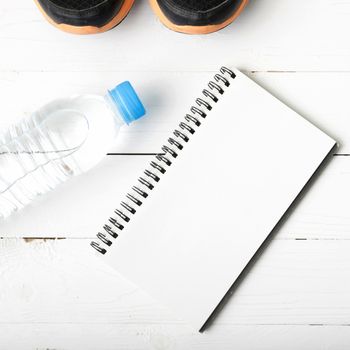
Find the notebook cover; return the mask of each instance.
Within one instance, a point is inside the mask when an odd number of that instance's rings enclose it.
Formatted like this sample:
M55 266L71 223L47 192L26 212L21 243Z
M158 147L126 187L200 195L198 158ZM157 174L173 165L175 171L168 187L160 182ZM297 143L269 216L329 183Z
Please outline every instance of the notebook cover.
M217 94L219 100L201 123L184 147L148 196L104 256L105 260L127 278L147 291L181 318L190 321L199 331L247 264L335 145L335 141L279 101L238 71L234 70L236 77L226 89L223 95ZM185 108L179 109L179 116L187 112Z

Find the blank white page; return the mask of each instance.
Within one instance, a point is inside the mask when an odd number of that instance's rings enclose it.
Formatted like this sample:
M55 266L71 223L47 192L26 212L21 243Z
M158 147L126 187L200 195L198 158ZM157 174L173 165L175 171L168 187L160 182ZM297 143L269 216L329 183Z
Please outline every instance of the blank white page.
M296 197L334 146L336 142L273 97L241 73L235 70L237 76L208 114L196 132L156 185L104 256L106 260L122 274L169 307L182 318L188 320L199 330L203 325L259 247L271 232ZM187 111L179 109L179 115Z

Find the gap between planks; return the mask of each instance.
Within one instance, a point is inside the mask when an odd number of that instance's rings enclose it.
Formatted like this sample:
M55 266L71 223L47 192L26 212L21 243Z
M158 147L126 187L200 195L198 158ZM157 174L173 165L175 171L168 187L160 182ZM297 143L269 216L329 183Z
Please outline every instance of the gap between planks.
M165 155L165 153L107 153L107 156L152 156L161 155ZM333 155L334 157L341 156L346 157L350 157L350 153L334 153Z
M42 241L43 242L59 240L72 240L70 241L79 240L92 240L96 239L96 236L90 237L19 237L21 236L15 237L10 237L0 236L0 240L22 240L26 242L27 243L38 242ZM273 240L286 241L350 241L350 238L309 238L295 237L297 238L285 237L280 238L278 237L274 237Z
M350 323L235 323L221 322L216 325L222 327L267 327L265 326L274 327L282 326L311 327L350 327ZM105 322L34 322L0 322L0 325L65 325L117 325L124 326L127 325L123 322L115 322L111 321ZM177 321L171 322L167 321L161 323L162 326L180 326L187 324L180 321L176 322ZM161 324L159 322L147 322L143 323L139 322L136 325L139 326L145 326L150 327L155 326L159 326ZM135 324L127 324L129 327L130 325L134 326Z

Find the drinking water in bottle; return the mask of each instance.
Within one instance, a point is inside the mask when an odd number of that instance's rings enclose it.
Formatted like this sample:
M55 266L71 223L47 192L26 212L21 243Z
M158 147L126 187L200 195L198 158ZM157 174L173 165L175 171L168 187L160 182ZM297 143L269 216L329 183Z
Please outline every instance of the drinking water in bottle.
M39 109L28 118L24 118L0 135L0 221L31 202L37 197L51 190L72 177L89 170L102 160L115 140L121 127L125 124L129 124L145 115L145 110L135 91L129 82L124 82L108 92L106 96L90 95L84 95L55 100Z

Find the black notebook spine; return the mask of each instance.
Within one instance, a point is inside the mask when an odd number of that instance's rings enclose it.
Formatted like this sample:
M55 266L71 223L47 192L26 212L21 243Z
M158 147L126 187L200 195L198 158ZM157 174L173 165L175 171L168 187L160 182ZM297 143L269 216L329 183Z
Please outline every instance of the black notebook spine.
M119 207L114 211L114 215L109 218L108 222L103 226L103 230L97 234L97 240L91 242L91 246L101 254L106 254L108 249L118 237L121 231L124 230L128 223L136 213L138 208L142 205L150 193L156 186L166 172L167 167L171 166L175 158L177 158L191 137L201 125L204 120L220 99L220 97L230 85L232 80L237 78L233 71L225 67L221 67L220 73L214 75L214 79L208 82L208 87L202 91L202 96L195 100L196 104L190 108L190 114L186 114L183 121L180 122L179 126L168 139L166 144L162 148L163 153L158 154L150 163L149 169L145 169L143 174L138 180L139 184L132 187L131 191L127 194L125 200L121 202Z

